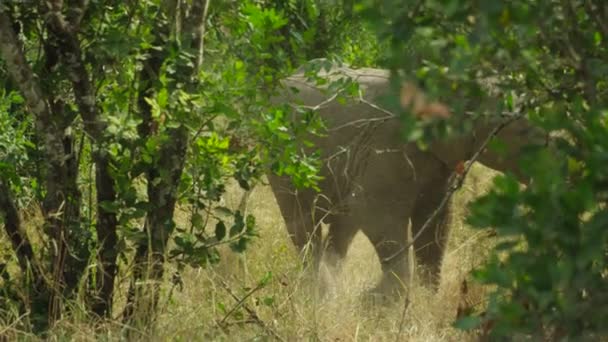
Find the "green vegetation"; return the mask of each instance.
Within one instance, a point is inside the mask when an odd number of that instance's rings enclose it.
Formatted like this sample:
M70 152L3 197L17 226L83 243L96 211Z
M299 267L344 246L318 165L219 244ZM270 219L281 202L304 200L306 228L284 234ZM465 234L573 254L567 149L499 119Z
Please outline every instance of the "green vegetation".
M529 335L534 339L594 339L606 333L605 322L608 316L605 306L608 287L606 272L608 233L606 224L607 176L603 162L608 155L608 116L606 99L608 64L606 44L608 8L602 1L558 1L478 2L457 1L412 1L409 7L402 1L368 1L374 5L367 14L384 33L392 38L395 63L417 77L433 95L446 99L456 111L481 112L479 105L485 103L486 94L479 88L478 79L492 79L504 102L485 110L499 113L506 111L527 116L553 135L553 149L530 150L521 160L523 170L533 181L523 190L510 175L497 177L492 191L472 204L468 222L478 228L494 227L501 241L487 264L474 273L477 281L498 286L491 295L484 317L470 317L459 322L460 327L469 328L483 323L493 336Z
M12 337L107 338L145 336L148 330L161 339L245 339L260 335L276 339L432 339L523 336L534 340L597 339L606 335L608 316L608 195L608 132L607 73L608 4L593 0L527 0L521 1L419 0L246 0L238 1L176 0L104 1L6 1L0 4L0 222L3 231L0 267L0 335ZM343 299L330 298L324 303L308 297L302 271L281 226L281 219L266 188L256 188L247 211L234 198L258 185L267 171L290 175L298 186L314 188L319 159L302 153L298 144L307 132L322 132L322 125L311 110L299 121L289 120L289 106L270 103L280 80L306 61L323 57L355 66L385 67L394 72L395 84L415 82L429 98L440 100L453 114L446 120L421 120L403 108L404 140L415 140L423 147L431 140L468 130L460 115L524 115L551 134L550 149L530 149L521 159L522 169L532 182L521 187L512 175L501 175L472 193L485 192L466 209L463 204L475 182L469 181L457 196L450 249L444 262L442 286L436 296L422 286L413 288L402 313L385 308L366 309L351 296L366 282L371 260L365 246L355 245L353 254L366 261L348 267L361 280L336 286ZM472 268L474 281L463 291L460 283ZM497 240L471 246L492 231ZM490 180L488 172L475 169L475 179ZM479 231L462 228L465 215L467 223ZM384 333L374 330L380 320Z

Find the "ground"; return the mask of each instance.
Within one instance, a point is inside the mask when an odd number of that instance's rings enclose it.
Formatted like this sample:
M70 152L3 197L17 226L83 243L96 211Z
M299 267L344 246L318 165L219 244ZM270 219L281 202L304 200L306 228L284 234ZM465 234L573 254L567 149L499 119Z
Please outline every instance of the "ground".
M409 296L409 304L403 317L405 299L387 308L374 306L362 299L362 294L378 280L381 275L379 263L371 245L361 233L357 236L349 251L342 274L335 279L336 285L329 297L314 298L302 270L302 265L290 242L277 206L269 187L258 187L251 196L249 209L257 218L260 229L260 237L242 258L228 252L224 253L224 262L211 270L197 270L188 273L184 290L175 294L174 302L168 306L160 331L169 339L180 337L186 340L201 338L214 330L213 338L229 340L249 340L265 333L263 328L252 322L231 325L225 330L226 336L214 327L214 321L222 319L225 314L221 308L228 310L236 304L224 288L221 279L242 298L247 292L242 287L253 288L268 272L272 272L272 279L266 287L254 293L248 303L277 335L286 340L357 341L406 341L462 341L471 337L451 327L461 300L471 303L481 302L481 289L469 283L469 294L462 299L461 284L469 270L481 263L490 243L486 232L472 230L463 223L466 205L471 198L487 189L494 173L484 167L475 167L464 187L456 194L449 246L442 270L442 280L438 293L416 283ZM234 206L240 199L240 191L233 190L226 200ZM256 299L263 302L264 298L273 298L271 305L255 305ZM247 314L242 318L231 318L226 321L247 321Z
M362 294L378 280L381 275L378 261L369 242L359 233L348 254L343 273L335 278L335 284L330 295L325 297L312 296L311 285L302 269L302 264L289 240L277 206L269 186L258 186L249 200L249 212L256 216L260 235L243 255L237 255L226 249L222 251L222 261L216 266L203 269L188 269L182 274L183 288L167 285L162 306L163 312L154 331L142 331L145 340L171 341L210 340L229 341L272 340L272 334L285 341L454 341L473 340L473 335L461 332L452 327L459 303L475 304L482 302L483 288L468 281L469 292L462 295L461 285L470 270L482 262L492 241L486 232L472 230L463 223L467 202L487 189L495 173L477 165L463 187L456 195L448 250L442 270L440 288L437 292L415 283L407 298L388 306L379 306L362 299ZM96 329L80 322L78 317L71 317L63 320L51 334L58 340L118 340L125 328L116 323ZM226 197L227 205L236 206L242 196L237 186L233 186ZM125 295L126 286L122 286L117 296L118 306ZM265 277L269 279L266 285L254 291L258 283ZM247 309L251 310L258 318L254 319ZM245 303L232 312L233 307Z

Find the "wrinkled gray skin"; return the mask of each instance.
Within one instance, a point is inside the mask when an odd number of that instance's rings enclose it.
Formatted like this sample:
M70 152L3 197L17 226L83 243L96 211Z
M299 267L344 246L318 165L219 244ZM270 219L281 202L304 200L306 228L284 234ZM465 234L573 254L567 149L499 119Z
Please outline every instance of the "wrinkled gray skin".
M354 100L344 105L334 101L325 104L319 111L329 130L327 136L313 138L316 147L321 149L324 165L320 173L325 178L320 184L321 194L309 189L296 190L288 177L269 175L269 180L293 243L301 251L311 248L314 268L317 272L323 249L328 253L328 262L336 264L344 257L355 234L360 230L365 234L374 247L380 260L388 258L407 245L408 224L411 220L412 235L416 235L427 219L438 206L447 191L448 178L458 162L469 159L496 126L499 120L478 119L471 134L446 141L434 143L428 151L421 151L414 143L405 144L400 134L400 121L396 118L385 119L389 114L366 103ZM504 158L489 152L484 153L477 161L495 170L519 173L515 158L524 145L531 142L545 144L545 136L531 127L524 119L512 123L501 131L498 137L506 143L509 149ZM418 263L425 267L430 282L436 285L446 241L446 208L414 243ZM309 106L316 106L326 101L333 94L324 94L312 84L308 83L302 73L297 73L284 82L286 90L277 101ZM375 69L351 69L340 67L331 71L351 77L359 83L366 100L373 104L375 98L389 89L388 71ZM383 277L377 288L382 293L399 292L410 279L408 253L402 253L399 257L382 264ZM323 248L320 221L329 225L327 245ZM290 91L291 86L300 90L297 94Z

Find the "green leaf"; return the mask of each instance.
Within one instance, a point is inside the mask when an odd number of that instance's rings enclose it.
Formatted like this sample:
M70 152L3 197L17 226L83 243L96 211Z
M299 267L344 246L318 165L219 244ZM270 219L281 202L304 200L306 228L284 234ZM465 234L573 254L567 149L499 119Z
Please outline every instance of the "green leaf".
M204 220L202 216L198 213L194 213L191 218L191 224L196 228L201 230L205 228L204 225Z
M275 302L275 297L273 296L266 296L268 297L264 297L262 303L267 306L272 306Z
M121 207L119 203L112 201L103 201L98 204L103 210L109 213L118 213Z
M247 247L250 240L250 238L246 236L239 238L237 242L230 244L230 247L234 252L241 253L245 251Z
M240 187L248 192L251 188L247 180L244 179L239 177L237 180Z
M223 206L215 206L217 207L213 208L221 214L229 216L233 216L233 212L230 208Z
M251 231L250 232L254 230L256 222L255 218L256 217L250 214L248 216L247 214L246 221L245 219L247 231Z
M230 237L234 237L239 235L239 234L243 232L243 228L246 226L241 222L236 222L231 226L230 231Z
M223 221L219 221L216 225L215 230L215 236L218 242L224 239L226 235L226 227Z
M454 327L458 329L467 331L470 330L477 328L481 324L481 320L479 317L475 316L468 316L458 319L453 325Z
M269 272L266 272L262 279L260 279L259 284L259 286L265 286L271 281L273 277L273 273L271 271L267 271Z
M163 109L167 107L168 103L169 94L167 88L162 88L158 93L157 98L157 102L159 107Z

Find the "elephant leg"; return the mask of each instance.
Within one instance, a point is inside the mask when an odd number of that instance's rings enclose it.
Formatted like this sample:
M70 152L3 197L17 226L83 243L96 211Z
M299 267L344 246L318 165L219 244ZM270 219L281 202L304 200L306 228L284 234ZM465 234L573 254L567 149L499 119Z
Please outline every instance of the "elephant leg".
M377 287L378 291L386 295L399 295L404 293L411 283L412 267L412 261L408 257L409 253L405 249L408 243L408 226L409 218L402 215L397 216L394 212L385 212L383 216L379 216L375 224L364 226L363 231L375 248L381 264L383 275L381 282Z
M315 222L312 217L312 214L302 214L302 217L291 221L286 224L289 235L294 245L299 252L303 259L304 265L307 268L312 266L313 271L318 272L322 257L321 228L319 222Z
M308 267L311 259L314 272L318 272L322 254L321 237L321 230L319 213L315 211L314 202L314 193L309 190L298 192L292 187L290 181L285 178L272 175L268 177L274 193L282 215L285 221L287 232L296 248L304 258L305 267Z
M341 216L337 216L332 218L329 228L327 238L327 247L326 251L327 259L327 263L336 271L340 270L342 260L344 259L348 251L348 249L354 237L358 231L357 227L345 217Z
M429 224L429 225L421 234L420 231L426 222L439 206L445 194L446 185L446 181L442 179L435 182L420 191L412 214L412 233L414 237L420 233L414 243L415 252L418 258L419 264L423 266L423 270L422 274L425 281L436 288L439 284L440 276L440 269L447 241L448 229L449 203L441 210Z

